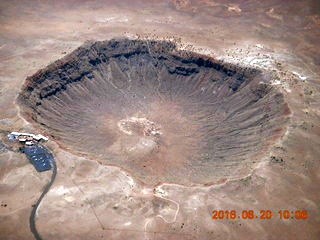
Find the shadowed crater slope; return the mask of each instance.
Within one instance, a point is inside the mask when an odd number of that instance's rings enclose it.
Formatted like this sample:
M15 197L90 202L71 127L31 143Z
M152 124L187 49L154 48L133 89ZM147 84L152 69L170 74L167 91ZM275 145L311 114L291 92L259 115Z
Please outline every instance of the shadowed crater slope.
M24 117L45 131L62 147L74 153L84 155L102 163L123 167L145 183L154 184L161 182L173 182L181 184L189 184L206 183L224 178L240 177L246 175L252 166L268 152L268 147L282 135L289 111L282 95L268 83L270 79L267 73L254 69L244 68L220 62L205 56L190 52L179 51L172 42L158 41L115 39L114 40L85 44L64 58L55 62L27 79L18 99Z

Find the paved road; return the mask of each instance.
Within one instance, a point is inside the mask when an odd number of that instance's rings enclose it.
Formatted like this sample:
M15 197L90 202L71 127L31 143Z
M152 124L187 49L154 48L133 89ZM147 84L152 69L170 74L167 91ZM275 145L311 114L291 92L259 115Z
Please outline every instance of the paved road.
M42 200L48 192L50 189L55 180L57 173L57 167L54 159L52 156L52 162L51 160L52 168L52 173L50 182L46 185L43 191L33 208L29 219L30 229L34 236L36 240L40 240L42 239L36 228L36 216L37 210ZM46 150L48 151L47 148Z

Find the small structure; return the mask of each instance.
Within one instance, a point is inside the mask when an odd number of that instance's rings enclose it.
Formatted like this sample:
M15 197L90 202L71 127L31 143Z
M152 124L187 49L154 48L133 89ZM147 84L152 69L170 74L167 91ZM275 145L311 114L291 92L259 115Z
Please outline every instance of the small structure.
M8 139L11 141L17 140L21 143L29 146L33 145L36 142L44 141L48 141L48 138L40 134L35 135L35 134L26 133L14 132L10 132L12 133L8 134Z
M22 152L26 155L28 159L33 165L38 172L49 170L52 168L52 161L54 160L52 154L45 148L39 144L38 143L42 141L48 141L48 138L40 134L35 135L35 134L26 133L14 132L10 132L12 133L8 134L8 139L11 141L17 141L22 144L24 145L21 149Z
M27 141L26 140L25 145L30 146L34 145L33 144L33 142L31 141Z
M25 143L27 141L26 137L22 136L19 136L18 138L19 142Z

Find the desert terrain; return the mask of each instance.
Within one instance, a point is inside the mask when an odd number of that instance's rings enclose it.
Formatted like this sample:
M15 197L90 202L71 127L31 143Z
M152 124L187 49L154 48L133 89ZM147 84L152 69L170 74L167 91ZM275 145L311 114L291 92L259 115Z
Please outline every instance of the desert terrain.
M50 138L44 145L53 154L57 168L57 174L52 185L37 208L35 216L36 227L41 239L142 239L146 240L175 239L265 239L295 239L316 240L320 238L320 102L319 98L320 68L320 4L316 1L193 0L153 1L79 1L33 1L0 1L0 239L36 239L30 228L31 211L51 178L53 171L37 172L29 161L6 136L13 131L39 133ZM242 210L271 210L273 215L272 219L244 219L241 215ZM212 219L213 210L236 210L239 216L234 219ZM296 219L293 213L289 219L280 219L279 210L297 211L304 210L309 214L305 219ZM68 80L60 76L67 71Z

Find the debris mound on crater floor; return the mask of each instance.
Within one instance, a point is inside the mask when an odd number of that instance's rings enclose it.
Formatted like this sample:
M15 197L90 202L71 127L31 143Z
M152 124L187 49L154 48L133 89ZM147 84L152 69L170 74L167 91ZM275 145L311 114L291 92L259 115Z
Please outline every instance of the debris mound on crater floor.
M74 153L84 155L105 164L117 165L125 169L147 184L155 184L161 182L173 182L181 184L200 184L224 178L240 177L246 175L253 164L268 152L268 147L282 135L289 111L282 95L269 84L268 74L259 70L222 63L208 57L191 52L179 51L172 42L160 41L116 39L86 44L27 79L18 99L24 117L44 130L62 147Z

